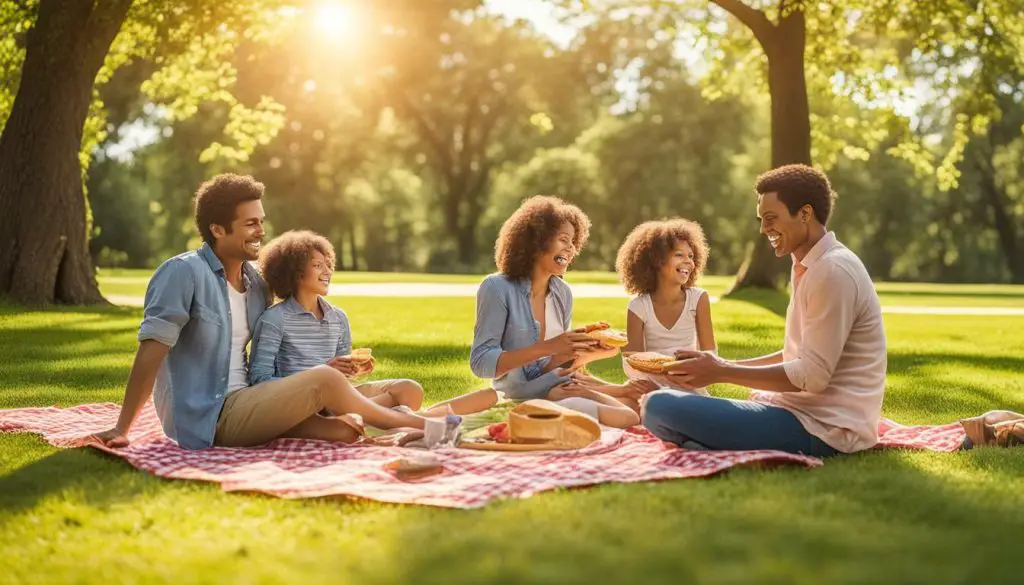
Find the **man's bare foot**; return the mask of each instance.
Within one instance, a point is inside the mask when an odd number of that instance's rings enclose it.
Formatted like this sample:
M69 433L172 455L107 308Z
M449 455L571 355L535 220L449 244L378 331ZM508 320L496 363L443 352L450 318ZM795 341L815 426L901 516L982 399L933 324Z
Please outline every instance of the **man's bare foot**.
M357 414L344 414L333 418L345 423L347 430L342 432L341 442L348 443L354 443L365 436L365 427L361 416Z

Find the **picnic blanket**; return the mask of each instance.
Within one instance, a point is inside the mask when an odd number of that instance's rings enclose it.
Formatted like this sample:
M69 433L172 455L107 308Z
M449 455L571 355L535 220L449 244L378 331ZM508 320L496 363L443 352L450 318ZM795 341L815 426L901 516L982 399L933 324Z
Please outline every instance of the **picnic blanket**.
M131 465L160 477L216 482L226 491L259 492L283 498L303 498L344 495L386 502L457 508L478 508L497 498L522 497L561 487L579 487L611 482L624 483L709 476L737 466L791 465L815 468L823 463L817 458L774 451L694 451L667 447L644 429L605 429L600 441L576 451L516 453L484 452L453 448L433 451L445 468L442 474L412 482L400 481L384 468L385 463L410 454L410 449L362 445L345 445L313 440L279 439L258 448L213 448L194 452L179 447L164 435L151 402L146 406L130 432L131 445L121 449L109 449L89 437L114 425L121 406L110 402L63 408L53 407L0 410L0 432L26 432L40 434L49 444L64 448L90 446L124 459ZM965 434L958 424L939 427L904 427L887 420L881 446L946 451L957 450Z

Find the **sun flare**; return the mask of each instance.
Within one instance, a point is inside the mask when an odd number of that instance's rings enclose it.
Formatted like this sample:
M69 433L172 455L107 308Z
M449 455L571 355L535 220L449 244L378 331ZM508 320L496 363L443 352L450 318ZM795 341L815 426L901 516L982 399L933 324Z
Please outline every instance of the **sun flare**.
M314 27L326 38L332 40L343 40L354 32L354 26L355 13L351 6L338 2L327 1L318 5L314 14Z

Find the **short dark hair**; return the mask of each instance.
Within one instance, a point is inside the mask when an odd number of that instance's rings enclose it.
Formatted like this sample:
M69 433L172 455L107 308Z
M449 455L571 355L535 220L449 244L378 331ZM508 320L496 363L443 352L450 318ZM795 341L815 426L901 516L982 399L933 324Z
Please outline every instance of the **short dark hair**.
M685 286L692 287L700 277L705 267L709 253L707 242L701 226L696 222L680 218L666 220L645 222L634 228L626 238L618 252L616 262L616 269L627 292L636 295L653 293L657 289L659 269L670 259L671 254L677 243L684 242L690 245L694 255L694 267Z
M495 247L495 261L499 271L511 279L529 278L536 257L555 237L563 223L570 223L575 229L573 244L577 254L582 250L589 236L591 222L585 213L578 207L553 196L533 196L526 200L502 225Z
M326 238L312 231L288 231L269 242L261 251L259 263L261 272L270 290L277 298L284 299L295 294L298 287L298 283L310 260L314 251L318 251L323 254L329 267L333 272L335 260L335 250Z
M810 205L818 222L825 225L830 217L837 195L833 190L825 173L815 168L801 164L790 164L765 172L758 177L755 186L755 191L760 195L773 192L777 193L779 200L785 204L792 216L805 205Z
M194 197L195 222L204 242L212 245L216 242L209 225L214 224L224 226L227 232L231 233L231 224L235 217L236 207L241 203L261 199L264 193L265 186L251 176L226 173L215 176L200 185Z

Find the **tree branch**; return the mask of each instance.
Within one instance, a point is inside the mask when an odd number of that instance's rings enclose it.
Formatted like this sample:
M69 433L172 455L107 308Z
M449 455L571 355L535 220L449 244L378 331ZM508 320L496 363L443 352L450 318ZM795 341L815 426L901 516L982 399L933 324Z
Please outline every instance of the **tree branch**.
M748 5L741 0L710 0L731 14L752 31L752 32L767 53L774 31L774 26L763 12Z
M396 89L395 93L403 109L413 120L420 130L419 135L432 149L442 169L438 169L449 185L455 180L451 151L447 142L439 133L425 116L412 102L404 91Z

